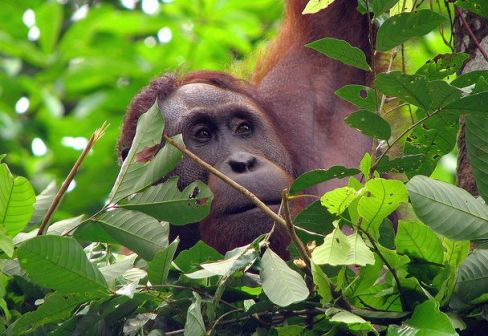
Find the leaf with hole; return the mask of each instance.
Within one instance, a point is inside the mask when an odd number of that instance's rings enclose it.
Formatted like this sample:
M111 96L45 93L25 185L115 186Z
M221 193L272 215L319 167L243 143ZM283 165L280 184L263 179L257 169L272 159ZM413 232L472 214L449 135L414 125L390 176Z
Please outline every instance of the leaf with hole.
M353 104L362 109L364 109L372 112L376 112L378 107L377 103L377 99L375 90L369 87L360 85L351 84L343 87L337 90L335 94L341 98Z

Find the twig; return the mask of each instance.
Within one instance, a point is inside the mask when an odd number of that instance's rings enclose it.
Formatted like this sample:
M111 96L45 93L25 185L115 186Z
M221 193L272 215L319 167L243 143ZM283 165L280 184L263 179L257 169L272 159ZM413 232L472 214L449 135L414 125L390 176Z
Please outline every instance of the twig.
M307 249L301 240L296 233L290 214L288 200L288 189L284 189L282 192L283 207L283 211L287 229L293 242L296 246L301 258L303 259L306 264L309 271L311 271L310 258L309 253Z
M73 166L71 170L58 191L45 216L38 230L37 236L43 235L47 229L52 218L63 196L66 192L70 184L74 178L86 156L93 147L100 139L104 134L109 125L105 121L101 127L96 130L91 136L87 145L82 152Z
M211 328L208 330L207 335L210 336L212 335L215 330L215 329L219 323L223 320L223 318L231 314L241 311L240 309L238 310L232 310L227 312L223 314L218 318L215 320Z
M391 273L397 285L398 290L400 295L400 299L401 305L403 310L406 311L407 307L406 302L401 284L395 269L391 266L383 255L380 251L373 237L366 231L362 229L361 228L361 232L363 232L367 237L371 244L372 244L373 248L385 265Z
M488 54L480 44L478 40L471 29L468 23L464 17L463 14L459 8L460 7L455 7L456 14L457 14L460 19L463 26L465 27L468 34L471 38L473 42L484 58L488 63Z

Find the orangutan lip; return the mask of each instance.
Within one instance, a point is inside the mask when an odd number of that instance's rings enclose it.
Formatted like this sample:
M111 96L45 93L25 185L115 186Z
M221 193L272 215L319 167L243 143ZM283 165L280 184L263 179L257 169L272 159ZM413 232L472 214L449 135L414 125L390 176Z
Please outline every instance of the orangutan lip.
M245 212L257 209L257 206L253 203L249 203L244 205L238 206L232 206L225 210L224 215L230 215L241 214ZM263 201L266 205L271 207L272 206L280 205L281 203L281 199L277 200Z

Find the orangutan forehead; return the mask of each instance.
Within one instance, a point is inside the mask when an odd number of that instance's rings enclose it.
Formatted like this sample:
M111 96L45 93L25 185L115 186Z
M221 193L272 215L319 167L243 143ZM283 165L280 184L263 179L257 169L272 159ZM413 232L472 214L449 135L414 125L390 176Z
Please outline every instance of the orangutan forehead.
M160 108L166 117L178 116L180 117L188 114L195 110L203 110L214 111L219 110L225 107L225 105L246 106L255 106L254 102L248 97L232 91L219 88L208 84L200 83L191 83L183 86L179 88L166 99L160 103Z

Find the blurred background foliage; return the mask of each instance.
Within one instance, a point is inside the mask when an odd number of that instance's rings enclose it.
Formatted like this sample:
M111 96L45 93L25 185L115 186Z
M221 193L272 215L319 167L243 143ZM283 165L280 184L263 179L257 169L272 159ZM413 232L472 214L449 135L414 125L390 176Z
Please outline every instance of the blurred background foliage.
M38 193L53 180L59 185L86 144L90 134L106 120L112 125L85 161L57 214L61 218L99 210L119 170L114 148L124 113L130 99L152 78L166 71L184 72L199 69L229 70L245 77L250 71L257 52L275 33L282 15L282 4L280 0L245 1L241 0L147 0L80 1L0 0L0 153L8 153L7 162L15 174L29 177ZM433 56L450 51L438 33L432 33L406 47L408 69L416 69ZM452 182L455 166L455 155L445 159L434 175Z

